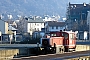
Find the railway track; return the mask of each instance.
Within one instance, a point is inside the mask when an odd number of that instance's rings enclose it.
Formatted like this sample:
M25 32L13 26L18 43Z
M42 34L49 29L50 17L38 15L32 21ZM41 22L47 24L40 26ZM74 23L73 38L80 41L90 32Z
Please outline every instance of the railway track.
M26 57L16 58L11 59L13 60L48 60L61 59L66 59L70 58L75 57L88 56L89 55L90 57L90 50L86 51L81 51L75 52L71 52L60 54L52 54L42 55L34 56Z

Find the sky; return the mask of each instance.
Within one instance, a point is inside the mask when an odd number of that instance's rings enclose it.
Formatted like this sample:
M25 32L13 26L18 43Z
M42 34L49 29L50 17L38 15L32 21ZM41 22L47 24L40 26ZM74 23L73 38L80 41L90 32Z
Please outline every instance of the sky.
M83 2L87 3L90 3L90 0L68 0L68 2L75 3L85 3Z
M1 7L0 12L1 14L5 13L15 15L19 14L24 15L25 15L29 16L30 14L33 15L37 15L50 14L50 15L53 14L57 15L57 14L65 16L67 7L69 2L72 4L75 3L76 4L80 3L78 4L82 3L81 4L85 2L85 3L89 4L87 3L90 3L90 0L18 0L18 2L15 0L0 0L0 9ZM12 1L14 2L11 2ZM54 2L51 2L52 1ZM28 12L30 13L27 13Z

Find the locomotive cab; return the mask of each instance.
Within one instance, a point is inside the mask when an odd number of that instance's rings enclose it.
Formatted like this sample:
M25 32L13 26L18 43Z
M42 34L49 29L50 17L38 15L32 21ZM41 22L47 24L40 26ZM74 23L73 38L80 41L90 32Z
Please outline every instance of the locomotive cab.
M65 42L64 46L67 53L68 50L69 51L75 51L76 45L76 37L74 32L70 31L68 31L67 34L68 34L68 38L64 40Z

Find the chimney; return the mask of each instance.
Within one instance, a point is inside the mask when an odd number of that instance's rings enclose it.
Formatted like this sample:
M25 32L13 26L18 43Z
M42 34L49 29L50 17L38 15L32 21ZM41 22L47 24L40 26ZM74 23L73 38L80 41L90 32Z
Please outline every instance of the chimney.
M35 17L34 15L33 20L36 20L36 16Z
M86 3L83 3L84 6L86 6Z

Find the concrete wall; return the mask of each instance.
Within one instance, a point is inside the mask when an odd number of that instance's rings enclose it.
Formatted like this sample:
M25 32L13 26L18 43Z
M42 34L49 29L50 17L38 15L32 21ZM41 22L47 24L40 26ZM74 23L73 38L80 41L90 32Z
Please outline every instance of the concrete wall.
M13 57L19 53L19 50L17 49L0 49L0 60L9 60L13 58Z
M90 50L90 45L76 45L76 51L81 51Z
M28 49L29 48L19 48L19 55L28 55L29 54Z

